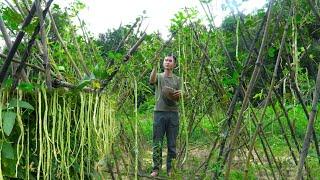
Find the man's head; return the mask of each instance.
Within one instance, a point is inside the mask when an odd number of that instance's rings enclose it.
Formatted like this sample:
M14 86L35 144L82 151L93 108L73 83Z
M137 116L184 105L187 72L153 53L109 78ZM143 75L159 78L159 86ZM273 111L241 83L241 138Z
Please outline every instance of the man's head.
M164 69L173 70L176 66L177 62L177 58L173 55L169 55L165 57L163 63L163 65Z

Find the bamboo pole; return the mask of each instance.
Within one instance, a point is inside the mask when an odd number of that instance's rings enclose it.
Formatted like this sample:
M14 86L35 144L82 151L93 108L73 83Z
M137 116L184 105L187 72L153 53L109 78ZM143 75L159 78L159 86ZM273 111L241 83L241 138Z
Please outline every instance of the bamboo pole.
M287 110L286 110L282 101L280 97L277 92L278 91L273 90L274 94L275 94L280 105L280 107L283 111L285 115L290 132L295 144L298 151L300 150L299 144L295 135L294 130L290 121ZM315 142L315 144L317 152L317 154L319 150L318 150L319 148L317 144L318 144L317 138L314 138ZM243 34L241 33L243 39L245 43L246 47L248 46L246 40L244 38ZM307 171L308 175L309 176L310 176L307 164L305 164L305 167ZM250 38L251 34L246 31L248 35L249 39ZM244 24L244 20L241 18L243 24ZM264 65L263 67L266 72L266 69ZM270 79L267 75L267 79L269 80ZM258 50L254 49L256 53L258 52L256 51ZM319 155L318 156L319 158Z
M269 164L271 169L272 169L272 164L268 154L266 150L266 147L262 139L262 136L261 138L259 134L259 136L263 144L264 148L264 150L268 159ZM267 139L265 139L266 142L269 149L274 160L275 161L276 161L271 149L268 143ZM279 169L278 163L277 166L278 170L280 173L281 175L281 171ZM275 179L275 175L273 172L274 177ZM233 65L234 71L235 69ZM228 54L228 52L225 53ZM208 77L210 77L209 74ZM196 39L198 39L197 37ZM230 57L229 55L228 57ZM221 40L220 41L221 43Z
M78 59L83 69L87 76L90 76L90 73L85 63L84 57L81 50L80 49L79 43L78 43L74 29L72 27L71 32L72 38L78 53L79 57Z
M10 64L18 48L18 47L22 40L25 34L25 29L30 23L35 13L36 9L35 2L34 2L29 13L27 17L25 18L20 31L19 32L13 44L3 65L1 68L0 73L0 87L6 78L6 75Z
M283 33L281 42L277 57L275 66L274 67L273 76L269 87L270 87L263 110L261 115L258 121L256 130L253 136L251 141L249 150L246 163L246 166L244 178L246 179L248 175L248 170L251 156L250 155L252 150L255 143L256 137L259 132L261 129L263 119L266 112L267 107L271 98L272 91L275 84L275 80L277 76L278 68L280 63L282 50L284 46L287 33L289 19L287 22Z
M45 73L46 83L48 90L52 90L52 86L50 70L51 69L50 62L48 54L47 38L46 36L45 23L44 18L42 12L41 4L41 0L36 0L36 9L39 20L40 26L40 35L42 47L42 49L43 55L42 53L43 61L43 65L45 69Z
M76 74L79 78L83 78L82 77L81 73L75 62L68 49L59 32L54 19L51 13L49 11L49 17L50 17L53 29L53 30L57 37L59 42L60 42L72 66L76 72Z
M291 65L287 65L288 68L290 73L290 76L294 93L296 96L301 105L307 119L308 121L309 117L309 114L307 110L307 108L305 102L304 102L300 91L298 87L298 84L294 83L296 82L294 76L295 78L295 75L290 66ZM319 165L320 163L320 149L316 133L314 127L312 130L312 138L313 138L316 151L318 159ZM289 63L289 59L288 57L288 61Z
M15 89L19 81L21 74L22 69L25 67L25 63L26 63L28 57L29 57L31 50L31 49L40 30L40 24L38 23L29 41L28 42L27 47L24 52L23 56L22 56L20 65L18 67L16 72L14 76L15 78L14 85L13 83L12 89ZM53 0L49 0L46 4L46 6L43 12L42 11L42 16L44 16L45 17ZM34 6L36 6L36 2L34 2ZM10 51L8 56L9 58L10 53ZM11 59L10 62L12 59L11 57ZM0 77L1 79L1 75Z
M252 61L252 55L256 43L265 23L267 19L267 15L265 15L256 34L252 44L249 51L249 54L245 63L244 68L244 69L241 74L239 80L239 84L236 89L233 96L228 108L227 115L227 119L225 122L224 126L228 126L229 128L221 128L224 129L224 130L222 138L222 142L220 144L220 148L218 157L216 161L219 162L221 161L223 155L228 156L228 151L225 152L225 149L227 138L228 137L230 132L229 129L231 126L231 123L235 109L235 107L236 103L241 91L241 87L244 82L243 83L244 79L245 72L249 70L250 65ZM219 175L218 171L214 173L214 178L217 178ZM227 55L229 61L233 65L230 55ZM212 13L210 18L208 16L209 20L211 18L211 25L213 20ZM225 54L229 54L226 48L224 48ZM223 168L224 167L224 163L223 162L222 167ZM226 158L227 157L223 158L226 159Z
M241 124L243 119L243 114L245 110L247 107L252 90L260 71L260 69L262 65L263 59L262 61L262 56L264 49L266 41L270 19L271 9L272 11L273 0L271 0L269 4L267 21L266 24L264 34L262 40L261 46L259 52L259 53L255 66L254 71L250 80L250 82L246 91L242 106L238 117L236 125L234 129L233 135L231 137L229 144L230 151L225 174L225 179L229 179L230 172L232 160L233 160L233 156L234 150L232 149L234 146L235 141L239 133Z
M142 36L139 39L130 49L124 57L123 60L124 64L125 63L130 60L131 57L134 52L136 52L136 51L143 41L146 35L146 32L144 32ZM116 68L107 79L103 80L102 86L100 91L101 93L108 84L114 77L120 69L121 68Z
M251 111L253 115L253 118L251 119L256 129L257 132L258 130L258 135L260 140L263 147L263 149L268 160L270 168L273 172L272 162L270 159L268 152L267 154L267 149L268 149L273 160L273 161L275 164L281 178L282 178L283 180L284 176L282 173L281 168L275 157L269 142L265 134L264 129L261 122L259 124L257 116L252 107L250 107ZM251 152L250 154L248 153L247 158L246 166L245 168L244 179L246 179L248 178L248 174L250 161L247 160L251 158ZM255 147L251 148L251 144L250 144L247 152L252 151L254 148ZM275 179L276 179L274 172L273 174ZM254 133L253 137L257 136ZM254 145L253 139L252 142Z
M42 68L32 64L28 63L25 64L25 65L37 70L43 72L45 72L45 69ZM15 58L13 58L12 61L18 64L22 63L21 62L21 61ZM0 58L6 59L7 57L7 55L0 53Z
M295 164L297 165L298 163L297 159L291 144L287 135L286 134L285 128L281 121L279 113L278 113L274 104L271 98L270 102L271 100L271 104L274 114L275 112L275 115L280 127L281 133L282 134L289 149L291 155L293 159Z
M318 109L317 104L318 104L320 88L320 65L319 63L318 70L317 78L316 80L316 84L313 96L312 108L310 112L308 125L304 139L303 145L300 154L300 159L298 165L297 173L296 176L296 180L298 180L302 179L303 175L303 168L310 144L311 140L312 131L314 127L315 119L316 114Z
M11 49L12 45L12 42L11 41L8 33L2 18L2 16L0 13L0 29L2 33L4 39L7 47L9 49ZM24 69L21 73L22 77L23 80L27 82L29 82L27 75ZM14 74L18 66L17 62L16 64L15 62L13 65L13 74ZM16 57L18 57L18 51ZM13 61L14 63L14 60Z

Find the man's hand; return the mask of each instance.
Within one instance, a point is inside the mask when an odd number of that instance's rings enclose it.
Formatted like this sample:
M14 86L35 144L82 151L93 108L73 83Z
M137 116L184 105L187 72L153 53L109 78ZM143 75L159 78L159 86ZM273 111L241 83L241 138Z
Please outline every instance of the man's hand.
M158 67L154 66L149 78L149 83L151 84L155 84L157 81L157 68Z
M178 90L174 91L174 92L172 96L175 101L178 101L180 99L181 95L181 90Z

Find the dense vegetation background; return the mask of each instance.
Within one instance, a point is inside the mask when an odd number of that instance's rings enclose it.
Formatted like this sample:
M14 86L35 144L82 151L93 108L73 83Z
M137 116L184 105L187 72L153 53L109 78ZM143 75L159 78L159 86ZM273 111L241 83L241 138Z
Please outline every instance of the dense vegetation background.
M175 163L173 179L210 179L215 178L248 179L289 179L302 176L312 179L319 179L320 153L319 149L320 127L318 111L319 77L320 31L319 1L306 0L296 1L271 0L264 8L247 15L239 12L235 3L225 3L225 8L232 11L219 28L215 27L209 5L212 1L199 1L207 17L203 19L199 18L199 12L194 9L181 9L172 17L170 29L171 37L165 41L158 33L147 34L141 27L146 17L140 16L133 23L109 30L95 38L86 28L86 24L76 15L85 7L81 1L75 1L70 7L63 9L50 1L19 0L0 2L0 18L1 36L5 41L0 63L0 80L1 158L0 179L107 179L146 178L151 170L152 118L154 103L154 87L148 84L148 78L154 64L158 65L160 72L162 60L166 54L173 53L178 56L179 64L175 71L183 80L184 97L180 104L180 131L178 139L178 157Z

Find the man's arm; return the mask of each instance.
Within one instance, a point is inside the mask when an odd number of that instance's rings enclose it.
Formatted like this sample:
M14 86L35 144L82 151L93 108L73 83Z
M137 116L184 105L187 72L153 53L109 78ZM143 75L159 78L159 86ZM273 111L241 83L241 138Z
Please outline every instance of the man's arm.
M157 81L157 68L158 67L154 66L152 71L150 75L149 82L151 84L155 84Z

